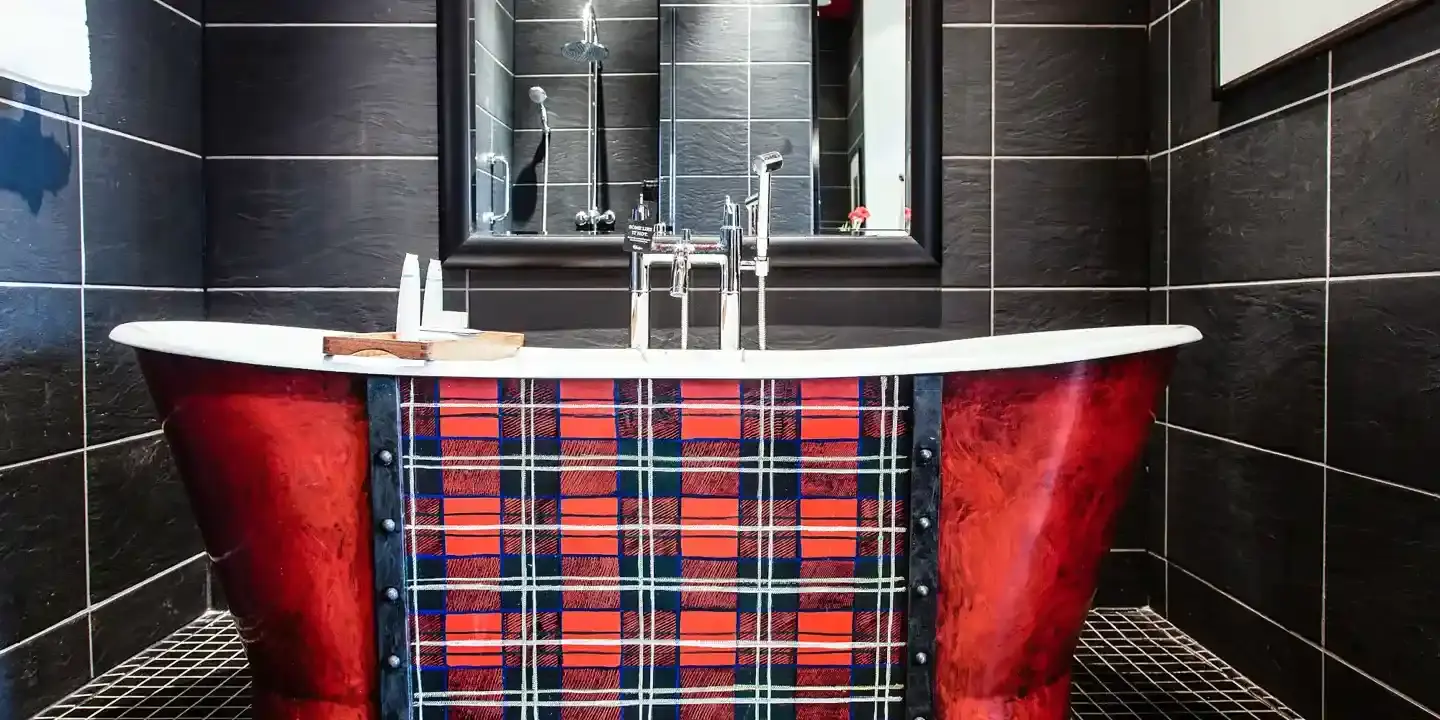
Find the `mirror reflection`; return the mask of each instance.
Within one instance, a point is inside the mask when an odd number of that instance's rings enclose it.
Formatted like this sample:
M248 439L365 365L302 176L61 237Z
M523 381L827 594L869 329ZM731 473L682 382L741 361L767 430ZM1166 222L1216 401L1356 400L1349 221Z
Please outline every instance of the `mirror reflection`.
M672 229L717 234L726 197L739 204L757 195L756 156L778 152L782 166L772 174L772 232L783 236L838 233L902 235L908 233L908 2L837 0L772 5L634 0L469 0L473 9L474 166L473 231L493 235L622 233L642 196L651 197L652 214Z

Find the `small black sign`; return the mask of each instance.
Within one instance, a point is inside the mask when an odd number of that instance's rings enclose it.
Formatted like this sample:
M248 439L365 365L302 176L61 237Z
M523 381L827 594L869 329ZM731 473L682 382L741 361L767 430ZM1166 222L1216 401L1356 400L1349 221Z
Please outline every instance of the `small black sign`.
M632 223L627 228L625 236L625 250L630 252L647 251L651 246L654 236L655 230L653 225L645 225Z

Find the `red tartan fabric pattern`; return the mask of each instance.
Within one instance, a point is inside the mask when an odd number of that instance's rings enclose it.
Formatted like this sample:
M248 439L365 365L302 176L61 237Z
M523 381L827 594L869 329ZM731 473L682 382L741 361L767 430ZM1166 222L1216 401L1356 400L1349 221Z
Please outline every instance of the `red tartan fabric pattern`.
M401 385L403 494L406 505L407 601L416 718L613 720L873 720L903 719L905 542L909 433L899 377L831 380L773 381L405 380Z

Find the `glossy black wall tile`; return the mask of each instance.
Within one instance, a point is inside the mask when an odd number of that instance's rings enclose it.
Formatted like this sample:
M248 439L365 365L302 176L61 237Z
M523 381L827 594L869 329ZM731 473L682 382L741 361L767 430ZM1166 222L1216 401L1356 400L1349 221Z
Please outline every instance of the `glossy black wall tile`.
M87 605L85 584L86 548L83 533L74 531L73 520L84 513L85 478L81 453L73 453L0 471L0 517L8 518L6 531L0 534L0 586L6 589L0 596L0 648L8 647L41 632L84 609Z
M942 281L946 286L985 287L992 283L991 270L992 251L991 238L992 207L991 162L987 160L947 160L943 162L942 189L942 224L945 229L942 266Z
M171 566L150 565L177 546L170 528L188 528L190 555L200 548L184 497L165 490L173 471L167 459L130 471L129 494L115 494L106 457L142 442L161 443L158 434L139 440L134 436L155 430L151 405L130 353L107 341L114 325L130 320L203 317L202 278L204 191L201 181L201 29L198 0L109 0L89 5L94 88L83 100L52 95L5 80L0 88L0 236L6 249L0 255L0 343L0 404L9 410L0 417L0 509L6 528L0 536L0 717L26 718L89 680L104 638L92 633L98 602L146 583L168 590L172 579L155 575ZM200 613L205 605L194 603L147 623L152 633L168 633ZM128 528L125 544L116 542L114 528ZM124 659L111 653L100 664Z
M205 201L201 158L87 128L84 132L84 161L86 282L94 284L199 288L203 284L202 261L198 246L203 235Z
M200 537L190 514L188 502L164 436L153 435L88 451L89 531L91 561L90 584L92 602L100 602L201 552Z
M1020 291L1000 290L995 295L995 334L1006 334L1128 325L1142 325L1147 323L1147 294L1143 291Z
M1324 667L1325 703L1330 717L1343 718L1384 718L1388 720L1432 720L1435 716L1407 697L1403 697L1336 659L1327 656Z
M1149 604L1147 554L1143 552L1112 551L1102 557L1099 572L1099 584L1091 607L1136 607Z
M0 180L0 236L6 240L0 244L0 280L59 283L78 283L80 279L80 179L79 126L43 116L36 111L0 105L0 156L17 159L35 172ZM40 100L38 91L18 95L22 100L28 95L32 103Z
M1185 571L1172 567L1169 572L1167 600L1170 618L1200 643L1304 717L1317 718L1321 716L1322 654L1320 650L1203 583Z
M435 30L427 27L364 27L224 27L207 29L205 43L205 146L207 155L434 155L437 151Z
M1325 473L1324 468L1180 430L1172 430L1169 435L1168 517L1169 559L1291 630L1319 642L1321 629L1322 547Z
M200 292L86 289L85 294L85 370L87 430L90 443L104 443L160 429L151 399L140 372L134 351L109 340L108 332L124 322L148 320L205 320L204 294Z
M153 0L111 0L95 3L90 14L94 92L84 99L84 120L136 136L197 153L201 150L201 120L199 108L201 85L201 45L202 29L197 20L182 15ZM147 39L144 43L136 42L137 37Z
M1147 61L1147 35L1144 27L1128 28L1000 28L995 31L995 142L998 153L1011 155L1142 155L1146 149L1148 128ZM1035 6L1035 2L1016 2L1020 5Z
M208 608L207 585L208 562L203 558L199 558L97 608L94 614L93 633L95 673L106 672L167 636L177 627L191 621Z
M1389 70L1440 48L1440 5L1422 1L1410 10L1361 35L1337 47L1333 53L1334 81L1337 85L1347 84L1369 75Z
M285 325L316 328L341 329L358 332L376 332L395 329L396 292L387 289L378 292L356 291L264 291L218 290L207 292L207 320Z
M1436 655L1435 572L1433 509L1439 501L1428 452L1437 413L1430 398L1440 282L1433 243L1437 218L1426 188L1435 135L1432 98L1440 88L1434 59L1423 57L1440 47L1440 4L1426 3L1343 41L1219 92L1213 88L1213 25L1218 0L1188 0L1151 31L1151 95L1169 92L1172 132L1152 145L1152 188L1164 202L1152 202L1151 283L1162 288L1150 316L1198 326L1207 338L1182 353L1170 390L1166 430L1149 475L1151 486L1169 484L1168 551L1171 562L1169 604L1172 620L1308 717L1319 716L1311 652L1258 648L1254 638L1279 624L1324 645L1325 717L1432 717L1440 706L1431 678L1440 668ZM1196 613L1189 570L1234 596ZM1260 624L1226 621L1246 613L1269 618ZM1254 449L1201 436L1204 432L1252 445ZM1171 72L1155 72L1155 61L1164 60Z
M1145 160L1035 160L998 160L994 167L994 279L999 286L1144 286L1146 281L1147 221L1144 199L1147 195L1148 172Z
M1326 619L1328 648L1351 663L1433 709L1440 706L1440 690L1433 681L1434 648L1440 641L1440 589L1434 581L1437 554L1440 550L1440 498L1334 471L1329 473ZM1401 658L1414 658L1413 662L1396 662Z
M1309 104L1268 121L1252 125L1175 151L1171 156L1170 199L1171 284L1184 284L1324 276L1325 270L1326 106L1320 102Z
M203 4L206 24L259 22L270 23L418 23L435 21L436 0L350 0L346 2L296 2L292 0L205 0Z
M81 446L83 417L80 329L80 289L74 288L0 287L0 367L3 371L0 387L0 407L24 408L24 412L0 413L0 463L5 465L67 451Z
M205 166L208 284L212 287L254 286L359 287L398 286L399 259L405 251L433 257L438 229L438 164L431 159L398 159L272 160L209 160Z
M57 701L90 679L88 618L80 617L55 627L24 644L0 653L0 685L12 691L0 698L0 711L10 717L27 718Z
M1170 322L1198 327L1206 340L1181 351L1170 384L1169 419L1178 425L1254 445L1318 461L1322 457L1324 366L1324 287L1320 283L1174 291L1170 293Z
M1440 61L1430 60L1337 94L1334 104L1332 231L1332 274L1341 275L1440 270L1440 209L1433 201L1432 190L1440 179L1440 125L1432 112L1433 98L1440 94Z
M1148 0L1098 0L1094 2L1077 3L1072 0L995 0L994 5L996 23L1080 24L1119 24L1142 25L1147 21Z
M1440 417L1440 401L1432 392L1440 347L1434 340L1440 329L1440 277L1333 283L1330 294L1329 381L1330 465L1339 468L1433 492L1440 492L1440 482L1434 470L1434 418Z
M947 28L942 29L942 114L942 155L990 155L992 150L992 41L990 28Z

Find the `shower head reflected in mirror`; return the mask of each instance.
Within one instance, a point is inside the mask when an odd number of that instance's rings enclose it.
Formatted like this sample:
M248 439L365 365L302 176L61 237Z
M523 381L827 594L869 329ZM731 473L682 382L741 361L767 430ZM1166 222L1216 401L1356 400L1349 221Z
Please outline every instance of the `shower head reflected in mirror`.
M583 39L566 43L562 48L562 52L565 57L573 62L589 64L601 64L608 58L609 49L598 40L598 23L592 2L585 4L582 10L581 18L583 30Z
M529 91L529 97L532 102L538 105L543 132L549 133L551 128L548 118L548 111L546 107L546 103L548 96L545 90L539 86L532 86Z

